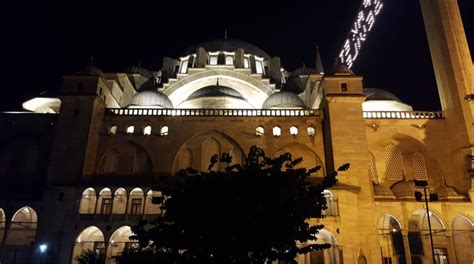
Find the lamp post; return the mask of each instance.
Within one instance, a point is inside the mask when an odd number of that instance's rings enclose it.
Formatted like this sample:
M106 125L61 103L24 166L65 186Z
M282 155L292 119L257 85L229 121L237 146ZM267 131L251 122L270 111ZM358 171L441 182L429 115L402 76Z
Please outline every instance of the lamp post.
M43 259L43 255L46 255L47 258L48 245L46 244L40 244L39 246L40 260L40 264L42 264Z
M414 180L415 186L418 188L422 188L424 191L424 198L426 206L426 211L428 223L429 230L429 234L431 246L433 264L436 263L434 250L434 246L431 227L430 214L428 202L428 197L426 189L428 188L428 181L424 180ZM418 201L422 201L422 193L416 191L415 194L415 199ZM437 194L430 194L430 201L434 201L438 200Z

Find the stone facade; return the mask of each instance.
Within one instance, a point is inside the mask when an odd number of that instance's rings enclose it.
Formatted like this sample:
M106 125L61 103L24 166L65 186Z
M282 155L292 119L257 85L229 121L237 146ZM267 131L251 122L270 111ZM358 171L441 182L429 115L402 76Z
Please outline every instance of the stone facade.
M241 41L223 40L195 45L195 51L178 59L165 58L162 70L154 72L137 67L122 73L104 73L93 65L65 78L60 95L61 107L59 113L50 113L58 107L45 105L58 100L30 100L31 109L48 109L49 113L1 113L0 120L3 129L0 148L0 176L6 183L0 189L0 263L77 263L74 258L87 249L105 254L108 263L112 263L111 257L136 244L129 240L130 226L142 219L152 219L161 213L159 206L151 203L152 197L160 195L159 190L152 189L162 176L172 175L181 168L190 167L206 171L210 156L219 153L231 153L236 163L243 161L250 146L257 145L272 157L287 152L304 159L302 165L308 168L321 165L323 169L310 177L319 177L345 163L351 163L350 170L340 174L338 183L324 194L329 204L322 219L309 219L310 224L325 224L316 243L331 243L331 249L298 257L298 263L433 263L428 224L431 225L436 263L474 263L474 191L472 181L472 104L464 99L467 87L472 87L472 66L452 52L466 53L467 46L459 20L454 19L455 31L440 31L457 9L453 1L421 1L426 22L443 108L443 112L416 112L385 91L380 91L375 109L364 107L371 103L362 85L362 78L343 66L325 75L320 64L317 69L300 69L287 76L278 57L272 58L255 46ZM438 200L429 202L429 215L424 202L415 200L415 181L428 181L427 192L438 196ZM446 55L439 45L458 45ZM453 69L440 68L448 60ZM156 102L166 102L168 109Z

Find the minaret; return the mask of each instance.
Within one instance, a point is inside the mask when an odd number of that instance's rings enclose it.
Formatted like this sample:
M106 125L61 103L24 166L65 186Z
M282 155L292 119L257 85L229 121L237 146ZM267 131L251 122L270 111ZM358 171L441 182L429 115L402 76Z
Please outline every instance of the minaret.
M321 75L324 75L324 70L322 62L320 55L319 48L318 44L316 47L316 59L315 68L317 73Z
M474 108L474 101L469 100L474 93L473 72L473 67L470 53L458 5L456 0L420 0L421 7L435 74L442 107L446 117L446 122L453 154L454 170L447 180L448 184L461 186L465 187L469 179L468 171L472 165L469 157L474 153L473 114Z

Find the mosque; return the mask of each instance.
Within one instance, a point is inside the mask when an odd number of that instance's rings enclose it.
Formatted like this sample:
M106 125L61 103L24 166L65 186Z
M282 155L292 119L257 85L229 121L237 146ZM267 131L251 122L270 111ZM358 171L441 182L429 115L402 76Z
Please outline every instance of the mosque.
M241 163L250 146L257 145L274 157L286 152L303 158L302 167L321 165L323 169L310 177L320 177L340 164L351 163L351 169L341 174L337 184L324 192L328 205L323 218L309 220L311 224L322 223L324 227L315 243L330 243L332 248L296 257L299 263L433 263L474 263L474 210L472 104L472 63L460 20L454 19L454 31L446 30L444 13L428 8L434 2L421 0L424 15L440 18L426 25L443 111L417 111L388 91L363 87L362 78L342 64L325 70L316 49L313 68L304 67L291 71L285 69L279 57L274 57L249 42L224 38L199 43L188 48L178 58L163 58L161 70L152 71L135 65L124 72L103 72L92 64L77 72L63 77L63 86L58 95L43 94L23 103L24 112L6 112L0 114L3 137L0 146L0 178L9 182L0 186L0 263L78 263L76 257L88 249L104 255L107 263L114 263L113 257L138 244L128 239L131 234L130 226L142 219L154 219L161 214L159 206L150 201L161 193L150 188L163 177L185 167L206 170L212 154L231 153L234 163ZM415 198L416 191L430 193L429 212L424 201ZM441 5L441 9L455 10L457 6ZM450 47L449 52L440 52L444 45ZM418 182L429 183L423 190Z

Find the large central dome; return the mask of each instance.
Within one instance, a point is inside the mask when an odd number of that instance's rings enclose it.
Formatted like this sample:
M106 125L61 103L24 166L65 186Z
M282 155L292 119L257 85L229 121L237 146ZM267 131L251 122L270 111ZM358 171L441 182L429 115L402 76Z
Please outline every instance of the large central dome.
M235 39L219 38L221 39L214 39L198 43L187 48L185 50L181 55L184 56L196 53L197 48L200 47L204 48L207 51L224 51L233 52L237 49L240 48L244 49L245 53L255 55L261 57L265 59L269 59L271 57L267 53L255 45L248 42Z

